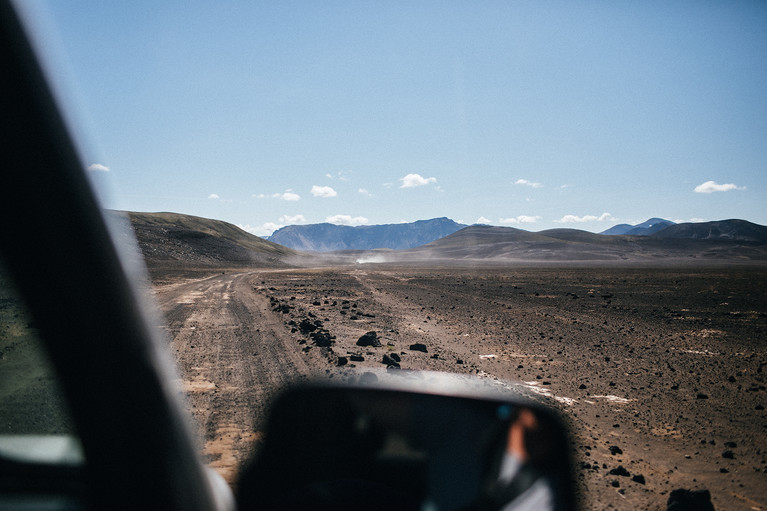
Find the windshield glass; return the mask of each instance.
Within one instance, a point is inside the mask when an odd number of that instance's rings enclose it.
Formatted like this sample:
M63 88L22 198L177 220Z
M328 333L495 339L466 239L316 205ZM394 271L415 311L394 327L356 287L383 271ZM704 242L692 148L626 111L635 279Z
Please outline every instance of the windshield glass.
M714 507L767 507L764 367L767 363L767 143L767 5L761 3L328 2L136 3L33 1L50 19L34 36L78 137L85 168L109 212L129 219L152 279L150 294L164 315L167 345L196 423L206 462L234 485L242 464L262 443L265 404L286 383L318 373L345 380L380 370L431 370L476 375L502 387L509 379L560 407L573 420L579 485L586 507L663 507L675 489L709 490Z

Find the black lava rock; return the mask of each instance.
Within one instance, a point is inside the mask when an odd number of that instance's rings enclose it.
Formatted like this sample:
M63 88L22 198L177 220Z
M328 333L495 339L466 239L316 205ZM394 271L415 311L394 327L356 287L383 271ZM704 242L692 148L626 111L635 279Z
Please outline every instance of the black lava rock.
M377 333L374 331L370 331L361 336L356 343L356 345L361 346L381 347L382 345L377 336Z
M619 467L610 470L609 473L611 475L616 475L625 477L629 477L630 473L622 466L617 466Z
M667 511L714 511L709 490L698 490L676 489L671 492L667 502Z
M425 344L420 343L417 343L410 345L409 349L413 351L421 351L419 352L428 353L427 348Z

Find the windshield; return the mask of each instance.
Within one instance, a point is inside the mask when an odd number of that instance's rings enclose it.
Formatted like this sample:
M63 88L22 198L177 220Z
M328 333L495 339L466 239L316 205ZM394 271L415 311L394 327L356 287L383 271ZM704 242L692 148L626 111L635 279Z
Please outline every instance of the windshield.
M40 1L34 37L79 141L84 166L110 215L129 219L153 281L149 293L163 314L167 343L198 429L206 462L234 485L242 463L261 445L265 404L286 383L318 373L345 380L379 369L471 373L501 386L509 379L560 405L575 423L579 486L587 507L662 507L674 489L709 490L715 506L767 507L764 367L767 363L767 192L767 95L767 8L763 3L432 3L171 3L154 4Z

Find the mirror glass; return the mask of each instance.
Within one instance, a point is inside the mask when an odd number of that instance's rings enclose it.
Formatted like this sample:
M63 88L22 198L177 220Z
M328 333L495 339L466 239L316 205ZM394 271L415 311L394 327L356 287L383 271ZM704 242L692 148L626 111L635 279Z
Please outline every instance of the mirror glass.
M522 401L453 396L375 388L308 387L287 391L273 406L263 446L240 480L238 487L242 509L399 509L426 510L537 509L570 509L574 508L567 432L557 415L546 408Z

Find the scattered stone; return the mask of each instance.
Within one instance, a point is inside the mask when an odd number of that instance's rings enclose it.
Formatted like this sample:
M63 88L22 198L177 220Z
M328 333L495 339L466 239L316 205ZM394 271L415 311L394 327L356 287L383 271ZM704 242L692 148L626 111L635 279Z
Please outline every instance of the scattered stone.
M316 330L317 330L318 326L316 323L309 320L305 318L299 324L299 329L302 334L307 334Z
M733 451L729 450L726 450L722 453L722 457L728 459L734 459L735 456L734 455Z
M632 477L632 481L642 485L646 484L646 482L644 476L640 474L637 474Z
M614 480L612 481L611 482L611 486L616 488L620 487L620 484L618 480Z
M376 331L370 331L361 336L356 343L356 345L361 346L381 347L382 345L378 338Z
M729 473L729 470L726 468L720 468L719 472L724 474Z
M698 399L708 399L709 397L707 394L699 392L696 397Z
M339 356L337 362L337 366L343 366L347 364L348 362L348 358L343 356Z
M729 448L736 448L737 446L736 442L731 441L727 441L724 445Z
M609 473L611 475L616 475L625 477L629 477L631 474L621 465L616 468L610 470Z
M610 445L609 450L612 455L623 454L623 451L617 446L611 446Z
M365 360L363 355L358 354L353 354L349 357L351 361L357 362L361 362Z
M428 353L427 348L425 344L420 343L417 343L410 345L409 349L413 351L421 351L419 352Z
M381 362L387 366L387 368L399 368L400 366L399 361L399 357L395 354L384 354Z
M584 384L581 384L579 387L580 390L583 390L587 388L588 387Z
M456 362L456 364L462 364L465 362L461 359L457 359Z
M698 490L676 489L670 493L667 503L667 511L714 511L709 490Z
M331 336L329 332L322 330L321 331L313 332L310 336L317 346L322 347L330 347L333 343L333 336Z

